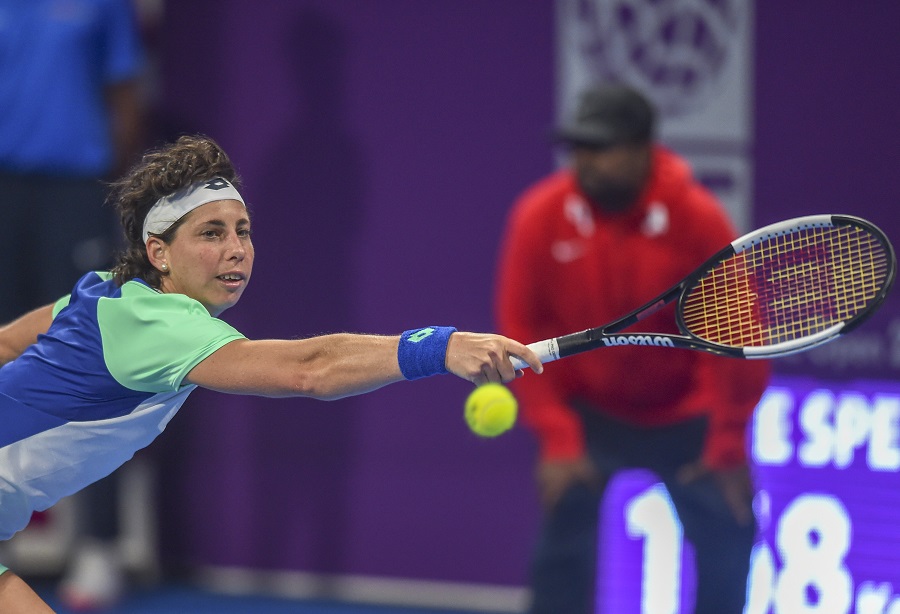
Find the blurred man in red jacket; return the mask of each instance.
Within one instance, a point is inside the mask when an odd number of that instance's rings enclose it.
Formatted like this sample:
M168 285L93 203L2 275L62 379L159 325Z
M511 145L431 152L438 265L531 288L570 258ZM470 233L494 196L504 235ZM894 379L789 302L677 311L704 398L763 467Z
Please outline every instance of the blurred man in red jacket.
M512 385L522 404L524 420L540 442L537 481L544 508L544 524L532 566L533 614L587 614L592 611L597 545L598 506L605 487L616 470L641 467L653 470L666 484L687 537L695 549L697 568L697 614L740 614L744 608L749 560L756 529L751 506L753 490L745 452L745 428L767 382L770 368L766 363L724 358L695 351L648 347L618 347L583 353L548 368L542 377L524 377ZM675 284L737 235L718 200L693 178L687 162L654 141L655 110L642 94L625 86L606 86L585 91L573 121L559 130L559 140L570 147L572 164L529 187L512 208L500 257L496 315L503 333L527 343L593 327L626 314ZM630 330L677 333L672 308L666 308Z

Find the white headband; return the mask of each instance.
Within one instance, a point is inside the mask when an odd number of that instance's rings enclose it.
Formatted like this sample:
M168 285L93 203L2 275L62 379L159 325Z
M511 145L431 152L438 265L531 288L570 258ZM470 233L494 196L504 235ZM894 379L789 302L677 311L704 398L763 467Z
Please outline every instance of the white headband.
M225 179L219 177L208 180L204 180L190 185L171 195L159 199L148 212L143 223L143 239L145 244L150 234L162 234L187 213L207 203L222 200L236 200L245 205L244 201L234 186Z

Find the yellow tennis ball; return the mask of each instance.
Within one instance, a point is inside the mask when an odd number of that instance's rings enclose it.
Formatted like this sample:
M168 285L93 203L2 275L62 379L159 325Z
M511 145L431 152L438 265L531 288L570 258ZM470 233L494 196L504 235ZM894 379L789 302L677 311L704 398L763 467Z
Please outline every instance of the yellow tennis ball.
M476 388L468 397L465 404L465 420L472 431L476 434L483 437L495 437L509 430L516 422L518 407L517 401L509 389L499 383L486 383Z

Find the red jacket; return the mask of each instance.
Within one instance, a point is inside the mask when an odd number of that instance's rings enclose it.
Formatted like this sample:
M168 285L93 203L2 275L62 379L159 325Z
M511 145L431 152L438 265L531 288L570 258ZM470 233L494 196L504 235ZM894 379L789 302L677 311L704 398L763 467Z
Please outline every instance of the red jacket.
M622 214L606 215L589 205L570 170L562 170L538 182L524 193L512 208L500 257L496 302L498 324L503 334L528 343L604 324L638 307L676 283L737 236L730 221L715 197L692 177L687 163L659 146L654 150L651 177L635 209ZM770 366L764 362L725 358L690 350L629 346L594 350L548 365L542 376L527 375L512 385L521 402L524 422L537 433L543 459L575 458L584 452L583 430L569 403L578 398L616 418L638 425L667 425L708 413L711 422L704 458L712 467L726 467L745 462L745 429L750 416L767 383ZM677 333L672 305L627 330Z

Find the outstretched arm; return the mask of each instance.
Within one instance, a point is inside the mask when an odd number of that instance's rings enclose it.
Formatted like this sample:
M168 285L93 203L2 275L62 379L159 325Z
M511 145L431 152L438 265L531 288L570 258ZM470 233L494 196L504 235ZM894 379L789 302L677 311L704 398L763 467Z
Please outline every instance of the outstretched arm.
M52 312L53 304L41 307L29 312L8 324L0 326L0 365L12 361L24 352L26 348L35 343L39 334L46 333L53 319Z
M186 382L223 392L279 397L286 396L304 396L328 400L361 394L404 379L398 359L400 337L351 334L343 333L298 340L236 340L222 347L192 369L186 378ZM518 375L509 359L510 355L518 356L539 374L543 367L534 353L522 344L499 335L455 332L449 336L443 363L447 371L477 385L488 381L509 382Z

